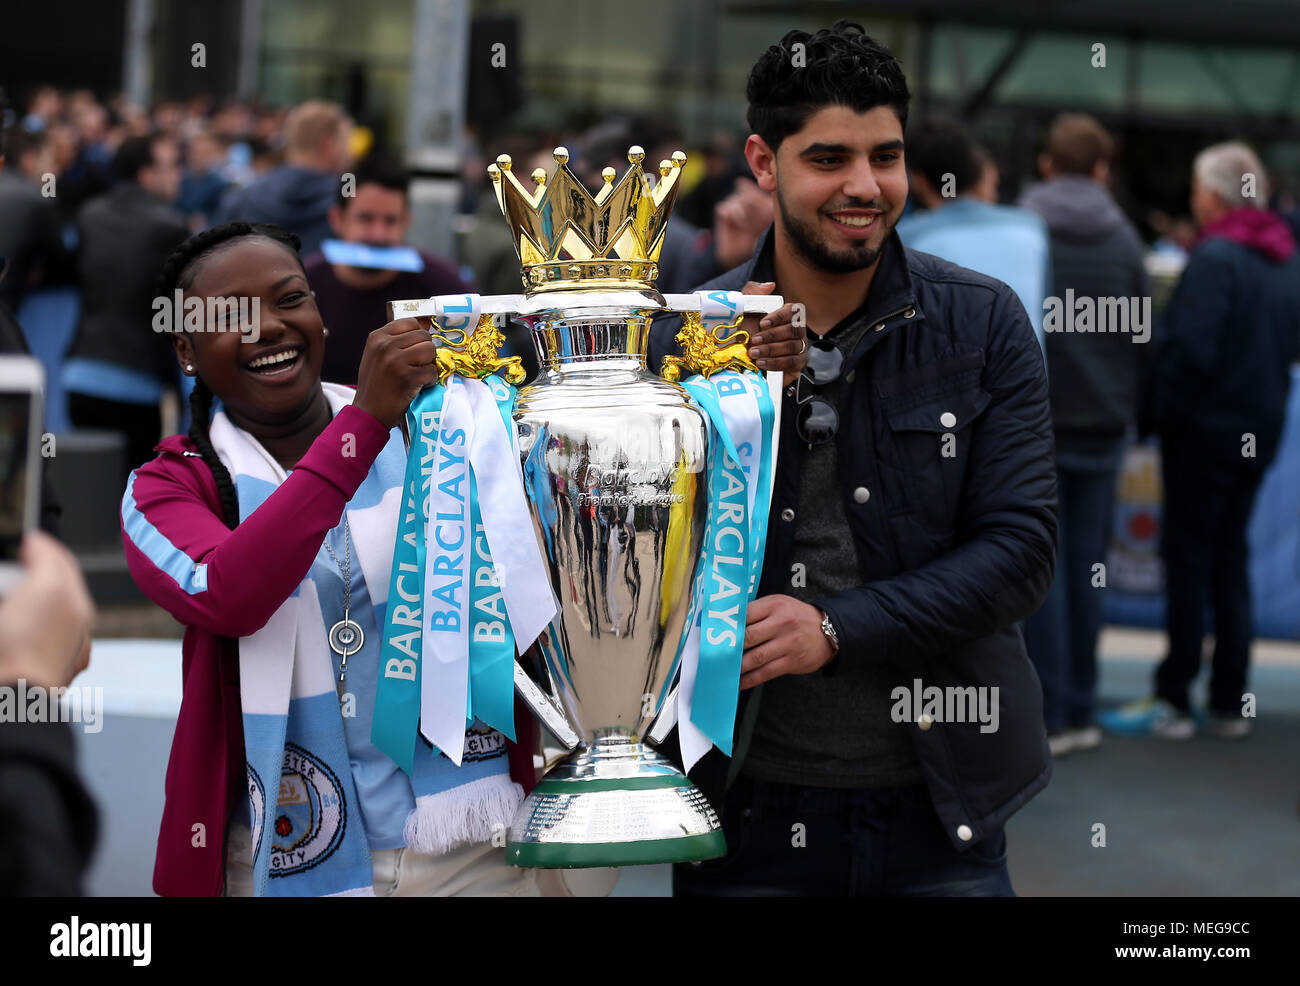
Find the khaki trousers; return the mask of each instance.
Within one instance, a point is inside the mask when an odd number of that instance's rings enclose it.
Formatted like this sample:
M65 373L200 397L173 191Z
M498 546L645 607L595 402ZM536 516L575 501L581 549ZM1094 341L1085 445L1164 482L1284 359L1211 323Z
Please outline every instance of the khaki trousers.
M617 881L619 870L602 868L579 870L541 870L506 866L503 848L484 843L459 847L443 855L427 855L404 849L372 851L375 896L404 897L483 896L549 897L603 897L609 894ZM235 823L230 826L227 845L227 860L224 896L252 896L251 831L246 825Z

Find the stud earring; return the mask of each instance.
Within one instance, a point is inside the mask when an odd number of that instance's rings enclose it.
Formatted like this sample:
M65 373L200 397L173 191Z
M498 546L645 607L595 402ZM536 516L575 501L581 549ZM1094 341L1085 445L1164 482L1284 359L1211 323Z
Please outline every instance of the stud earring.
M323 336L328 337L330 333L328 328L327 327L323 327Z

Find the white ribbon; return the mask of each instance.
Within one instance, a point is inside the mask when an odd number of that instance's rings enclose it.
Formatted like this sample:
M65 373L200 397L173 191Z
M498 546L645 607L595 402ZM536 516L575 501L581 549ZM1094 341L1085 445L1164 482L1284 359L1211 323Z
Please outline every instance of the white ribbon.
M558 605L534 530L524 488L524 482L514 427L507 428L489 386L505 388L505 384L494 377L486 381L459 379L459 389L467 394L476 426L470 456L478 491L478 500L484 529L519 652L526 650L558 614Z
M468 705L469 662L468 657L471 538L470 523L470 458L476 423L470 407L457 386L458 377L448 378L431 476L428 531L426 545L421 680L421 734L459 766L462 760Z
M706 331L713 332L718 325L732 321L744 311L745 297L740 291L701 291L696 293L700 311L702 325Z
M507 428L490 387L506 386L493 378L486 382L453 375L447 380L430 492L430 515L425 568L425 618L421 683L421 733L459 766L462 760L468 706L471 537L469 529L470 473L472 469L484 531L518 650L526 650L557 615L558 605L533 531L513 428Z

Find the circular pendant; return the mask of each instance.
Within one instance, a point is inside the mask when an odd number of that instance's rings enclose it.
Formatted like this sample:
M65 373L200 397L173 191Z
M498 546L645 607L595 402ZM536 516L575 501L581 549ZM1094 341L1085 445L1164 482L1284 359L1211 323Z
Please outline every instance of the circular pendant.
M364 642L364 634L361 627L354 621L344 619L333 625L329 633L329 643L332 649L338 654L346 656L354 655L359 652Z

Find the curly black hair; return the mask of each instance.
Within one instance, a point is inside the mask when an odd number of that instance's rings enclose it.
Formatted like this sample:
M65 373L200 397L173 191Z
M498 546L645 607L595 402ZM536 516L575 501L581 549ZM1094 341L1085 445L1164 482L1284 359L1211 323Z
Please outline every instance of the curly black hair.
M179 245L165 262L159 279L158 292L161 297L170 298L177 287L185 291L191 286L201 260L235 240L248 237L260 237L272 240L291 252L301 267L301 241L296 235L274 224L234 221L215 226L192 236ZM191 422L189 436L213 474L220 496L225 523L233 529L239 522L239 508L233 480L212 446L209 431L213 394L201 377L196 376L194 389L190 397Z
M842 19L829 28L812 33L796 30L788 32L778 44L770 46L757 60L750 73L746 89L748 126L775 151L785 138L801 130L811 115L828 105L844 106L861 113L882 105L893 107L905 129L910 95L901 66L888 48L865 34L862 26Z

